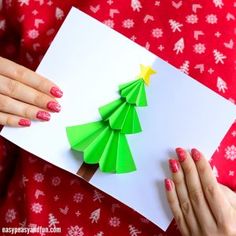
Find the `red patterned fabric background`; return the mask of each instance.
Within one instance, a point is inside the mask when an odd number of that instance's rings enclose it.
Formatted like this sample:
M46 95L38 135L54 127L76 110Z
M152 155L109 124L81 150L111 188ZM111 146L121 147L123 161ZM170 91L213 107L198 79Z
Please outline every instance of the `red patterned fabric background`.
M55 0L2 0L0 4L0 55L13 60L32 69L36 69L42 58L71 7L75 6L95 18L153 52L160 57L231 101L236 103L236 52L235 48L236 24L236 1L216 0L205 1L201 0L192 1L174 0L147 1L141 0L69 0L65 1ZM135 235L161 236L179 234L173 221L166 233L159 229L143 217L114 199L91 186L82 180L60 169L55 167L20 149L0 137L0 227L32 227L36 226L51 227L61 227L62 231L61 235L78 236ZM236 190L236 124L232 124L231 128L211 159L211 164L218 181Z

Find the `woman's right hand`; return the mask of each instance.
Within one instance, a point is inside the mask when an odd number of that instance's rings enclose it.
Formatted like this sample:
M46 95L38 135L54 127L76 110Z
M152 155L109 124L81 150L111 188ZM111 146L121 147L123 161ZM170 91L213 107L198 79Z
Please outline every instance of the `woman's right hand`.
M4 58L0 57L0 125L4 125L17 127L21 127L30 126L32 120L49 121L51 116L49 112L60 112L61 107L55 98L60 98L63 94L62 92L56 85L45 78L30 70L24 67Z
M168 202L180 231L183 236L236 236L236 194L228 188L218 183L209 163L202 153L196 149L192 149L191 153L181 148L177 148L176 152L179 160L174 159L170 159L169 162L170 169L172 173L172 179L166 179L165 182L167 198Z

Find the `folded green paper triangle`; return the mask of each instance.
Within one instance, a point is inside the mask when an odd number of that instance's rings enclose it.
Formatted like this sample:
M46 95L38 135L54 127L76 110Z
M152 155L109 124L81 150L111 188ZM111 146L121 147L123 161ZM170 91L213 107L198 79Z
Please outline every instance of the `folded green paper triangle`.
M108 120L109 122L110 127L115 130L120 130L121 133L128 134L132 134L137 133L142 131L137 112L134 105L127 103L127 101L126 100L121 98L121 99L116 100L104 106L99 108L100 115L101 115L103 120Z
M120 85L119 88L120 98L99 108L99 112L101 116L101 120L96 122L85 124L67 127L66 130L71 149L83 153L83 159L86 164L98 164L101 171L112 173L128 173L136 170L135 164L126 136L128 134L134 134L142 131L136 108L139 107L147 106L147 101L145 89L145 84L149 84L151 74L155 73L152 68L141 65L141 72L137 79L128 83Z
M122 85L119 86L121 97L124 97L128 103L133 104L140 107L145 106L147 106L147 102L145 88L144 80L141 78L133 81L132 81L129 83Z
M85 163L90 164L99 164L101 171L106 172L125 173L137 170L134 162L132 156L125 134L123 134L110 128L106 121L99 121L97 122L89 123L89 124L67 127L67 133L68 137L76 136L76 134L80 134L80 138L77 140L73 139L69 139L70 143L72 149L83 153L83 158Z

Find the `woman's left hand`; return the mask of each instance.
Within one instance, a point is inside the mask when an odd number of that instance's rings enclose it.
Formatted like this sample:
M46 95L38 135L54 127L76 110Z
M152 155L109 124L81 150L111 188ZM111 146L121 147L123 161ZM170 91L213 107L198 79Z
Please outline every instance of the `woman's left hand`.
M236 236L236 194L228 188L222 185L218 184L210 165L201 153L196 149L192 149L191 154L182 148L177 148L176 152L179 160L173 159L169 159L169 166L172 173L172 179L165 179L165 183L167 198L170 207L180 231L183 236Z

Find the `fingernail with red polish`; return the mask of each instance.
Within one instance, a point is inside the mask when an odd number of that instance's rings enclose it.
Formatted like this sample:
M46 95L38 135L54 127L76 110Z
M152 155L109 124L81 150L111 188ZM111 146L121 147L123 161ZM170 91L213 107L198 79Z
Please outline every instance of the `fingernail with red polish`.
M185 150L182 148L176 148L176 152L178 156L178 159L181 163L182 162L186 159L187 156Z
M177 160L173 159L170 159L169 162L169 166L172 173L174 173L178 172L179 168L179 164L178 164Z
M60 104L54 101L50 101L49 103L48 101L47 107L48 109L54 112L60 112L61 108Z
M58 98L61 98L63 96L63 92L57 87L52 87L50 91L50 93L54 96Z
M50 113L44 111L40 111L36 114L36 118L37 118L44 121L49 121L51 117Z
M191 151L191 154L194 161L198 161L201 157L201 153L195 148L194 147Z
M167 191L171 191L172 189L172 184L170 179L166 179L164 180L165 184L165 187Z
M31 121L27 119L20 119L18 123L19 125L25 127L29 127L31 125Z

